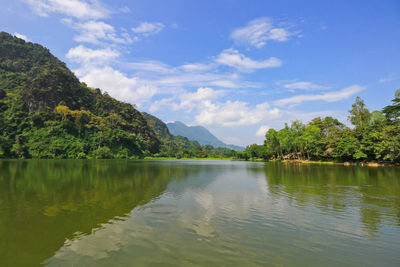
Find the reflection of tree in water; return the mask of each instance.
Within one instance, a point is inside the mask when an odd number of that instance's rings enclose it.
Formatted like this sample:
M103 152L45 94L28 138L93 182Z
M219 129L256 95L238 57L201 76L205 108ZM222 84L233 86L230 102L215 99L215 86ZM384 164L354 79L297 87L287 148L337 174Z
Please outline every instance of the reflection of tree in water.
M368 167L353 167L333 165L311 165L297 164L267 163L264 169L271 194L279 197L283 195L293 204L300 208L305 208L310 206L314 206L329 214L340 217L346 216L352 212L350 208L359 207L361 220L365 228L371 236L376 235L382 221L384 220L400 226L400 179L399 175L400 169L396 167L370 168Z
M38 263L52 255L57 249L63 245L66 238L71 238L75 232L90 233L93 229L115 217L122 217L137 206L148 202L162 194L172 179L183 179L198 172L199 168L180 168L167 163L162 164L146 161L79 161L75 160L49 161L44 160L32 161L0 161L0 261L6 265L12 261L13 265L28 265L34 263Z

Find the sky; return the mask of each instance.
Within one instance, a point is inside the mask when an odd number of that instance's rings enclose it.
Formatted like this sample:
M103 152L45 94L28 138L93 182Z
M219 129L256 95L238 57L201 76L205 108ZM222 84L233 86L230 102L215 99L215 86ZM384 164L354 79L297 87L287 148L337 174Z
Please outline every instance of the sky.
M134 1L76 0L20 0L10 1L0 0L0 30L46 47L59 58L88 86L101 89L119 100L133 104L140 110L153 114L165 122L180 121L189 125L202 125L224 142L243 146L255 143L262 144L265 133L269 128L279 129L296 119L306 122L317 116L332 116L347 124L347 114L357 95L363 99L370 110L380 110L390 103L396 89L400 89L400 0L307 1L287 0L201 0L138 0Z

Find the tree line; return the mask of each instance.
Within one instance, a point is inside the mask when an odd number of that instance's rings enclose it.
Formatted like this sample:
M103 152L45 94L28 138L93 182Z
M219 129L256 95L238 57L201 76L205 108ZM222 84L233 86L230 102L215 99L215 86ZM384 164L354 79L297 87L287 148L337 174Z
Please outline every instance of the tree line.
M322 118L318 117L305 124L298 120L293 121L290 125L286 124L284 128L279 130L270 129L266 132L264 144L260 145L255 144L247 146L242 158L248 158L270 160L276 159L281 160L311 160L334 161L344 162L345 161L369 161L392 162L400 162L400 88L396 93L391 105L387 106L381 110L369 111L361 97L357 97L349 112L348 121L353 125L352 129L335 118L329 117Z

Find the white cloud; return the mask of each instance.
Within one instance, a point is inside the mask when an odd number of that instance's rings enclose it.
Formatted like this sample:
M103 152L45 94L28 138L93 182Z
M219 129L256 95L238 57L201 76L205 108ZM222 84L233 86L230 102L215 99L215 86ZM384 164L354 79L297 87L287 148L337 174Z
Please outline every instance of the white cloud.
M280 116L280 110L276 108L268 109L269 105L265 103L257 105L255 108L248 107L248 103L239 101L228 101L224 103L212 103L209 101L205 101L201 103L200 112L196 117L197 123L204 125L213 125L223 127L230 127L250 125L256 124L266 118L276 118Z
M190 63L192 64L187 64L180 66L181 69L185 71L192 72L201 71L205 71L210 69L214 67L213 66L212 64L206 64L194 63Z
M161 100L153 102L150 108L151 111L155 111L164 106L169 106L173 110L184 110L190 113L194 109L199 108L203 102L208 101L215 100L222 96L228 92L225 90L217 90L207 87L200 87L194 92L182 92L177 94L173 97L161 99Z
M99 1L95 0L90 1L78 0L22 0L29 5L36 14L43 17L47 17L51 13L57 13L83 20L94 19L100 19L108 17L110 13L110 11L99 3Z
M30 41L26 35L21 34L17 32L16 33L15 31L14 36L24 40L24 41L29 42Z
M225 49L216 59L217 63L225 65L236 68L241 71L247 72L251 72L258 69L270 68L274 67L278 67L282 65L282 62L278 59L274 57L261 61L256 61L249 58L238 52L240 51L233 49Z
M197 107L199 102L207 100L214 100L223 95L230 89L241 88L250 88L257 87L257 84L245 81L240 76L235 73L218 73L213 70L219 65L212 62L211 64L192 63L174 67L159 61L153 61L149 60L134 62L123 63L118 61L120 54L118 50L109 47L101 49L93 49L80 45L69 50L66 56L69 60L81 64L81 66L76 72L78 77L92 87L98 87L110 92L110 94L122 100L131 102L135 100L137 105L139 100L145 102L157 95L164 95L163 99L154 101L153 100L149 110L154 111L166 106L174 110L184 109L190 111ZM133 70L135 78L129 77L113 68L116 63L120 69ZM136 89L145 87L151 89L148 94L140 93ZM199 88L194 92L188 92L189 88ZM218 89L213 89L209 87L215 87Z
M244 81L242 77L236 73L228 72L222 72L218 71L219 64L218 64L213 61L208 64L198 63L192 63L174 67L159 61L148 60L134 62L122 63L118 65L131 70L135 70L138 75L147 80L151 80L154 85L160 88L164 88L164 91L168 92L185 91L185 89L204 87L211 87L232 89L235 88L255 88L260 86L257 83Z
M192 93L181 94L179 97L181 101L179 107L180 108L188 108L190 111L196 107L194 102L200 102L214 100L218 98L226 93L226 91L222 90L215 90L211 88L205 87L200 87L202 88L198 88L196 92Z
M318 101L333 102L348 98L353 95L364 90L366 88L358 85L354 85L352 86L346 87L339 91L327 92L327 93L311 95L312 94L303 95L299 95L287 98L282 99L275 101L275 105L279 106L294 105L309 101Z
M298 81L300 82L293 82L284 84L283 87L288 89L295 90L303 90L307 91L320 90L326 90L330 88L330 87L320 85L310 82Z
M161 74L169 74L174 72L174 68L162 62L154 60L143 60L145 61L131 62L127 63L123 64L123 65L132 70L135 70L142 73L154 73L158 75Z
M231 36L232 39L241 44L249 45L253 46L257 48L262 48L268 41L272 41L283 42L288 41L290 36L295 34L283 27L277 27L272 23L272 19L268 18L260 18L251 21L244 27L235 29L232 33Z
M136 27L132 28L132 31L137 34L141 34L145 36L147 36L159 33L165 26L162 23L158 22L152 22L154 23L148 22L142 22Z
M154 82L163 87L174 88L201 87L214 86L231 89L236 88L251 88L258 87L258 84L251 82L243 81L240 77L233 75L230 73L199 72L180 72L175 70L171 73L160 77L153 77Z
M108 41L114 43L119 43L123 44L130 43L137 40L129 37L129 35L125 34L118 35L114 27L102 21L93 20L82 22L74 22L68 19L65 19L62 21L80 33L73 39L78 42L84 42L94 44L99 44L103 41Z
M149 100L158 92L157 88L141 80L137 77L129 77L121 72L110 67L106 66L107 67L93 67L83 68L76 71L79 78L89 86L95 88L100 88L108 93L112 96L120 100L136 104L140 106L141 103Z
M114 59L115 59L120 56L119 52L110 48L100 49L93 49L85 47L85 46L80 45L78 46L70 49L67 54L66 57L72 61L83 64L88 64L93 63L97 64L100 63L109 62Z
M265 125L261 125L257 131L256 134L256 136L260 137L264 137L266 133L270 128L270 127Z
M214 86L225 88L238 88L246 85L242 84L244 83L239 83L231 80L227 80L221 79L219 80L211 81L210 80L209 85ZM247 87L255 87L255 86L248 83L250 85Z
M122 13L130 13L131 11L131 10L128 6L124 6L118 9L118 11Z
M379 78L379 83L386 83L394 81L399 79L399 76L394 73L392 73L387 76L380 79Z

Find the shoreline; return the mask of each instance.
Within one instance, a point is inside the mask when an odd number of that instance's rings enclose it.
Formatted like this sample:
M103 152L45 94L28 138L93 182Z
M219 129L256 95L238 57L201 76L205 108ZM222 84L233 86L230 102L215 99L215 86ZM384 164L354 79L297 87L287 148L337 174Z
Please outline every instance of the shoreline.
M1 158L0 161L5 160L23 160L21 161L28 160L205 160L236 161L259 162L271 163L278 162L286 164L307 164L330 165L357 166L366 167L376 167L395 166L399 167L400 163L396 163L388 162L384 163L374 162L346 162L324 161L300 160L267 160L256 158L249 159L229 158L187 158L165 157L146 157L142 158L124 158L126 159L118 158L90 158L82 159L74 158L76 159L68 158Z
M142 159L147 160L163 159L167 159L184 160L227 160L236 161L241 159L229 158L185 158L167 157L145 157Z
M300 160L282 160L281 162L285 163L298 164L319 164L334 165L353 166L360 166L365 167L363 166L374 167L393 166L399 166L399 164L398 163L394 163L386 162L388 163L370 162L344 162L324 161L318 161Z

